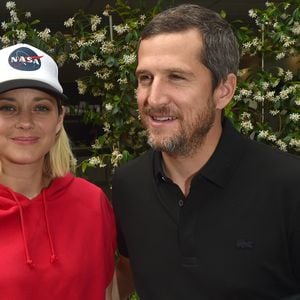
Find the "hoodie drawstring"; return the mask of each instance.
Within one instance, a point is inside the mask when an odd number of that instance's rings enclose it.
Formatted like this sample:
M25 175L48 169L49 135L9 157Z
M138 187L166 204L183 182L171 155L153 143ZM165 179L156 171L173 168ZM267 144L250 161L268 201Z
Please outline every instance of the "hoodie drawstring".
M49 243L51 251L50 262L51 264L55 262L57 259L57 257L55 253L54 246L51 234L50 229L48 218L48 214L46 201L45 190L43 190L42 193L42 197L44 209L44 214L46 226Z
M33 261L29 252L28 242L26 236L25 225L23 213L23 208L20 202L14 193L11 190L11 193L14 199L18 206L20 218L21 228L23 238L25 253L26 258L26 262L29 266L33 267ZM51 265L53 263L57 260L57 257L55 253L54 246L50 230L49 222L48 218L47 205L46 201L45 190L43 190L42 193L42 200L43 204L44 216L49 243L51 252L50 261Z
M25 229L23 213L23 209L21 204L18 199L15 195L14 193L11 193L14 199L18 206L19 210L20 220L21 224L21 228L23 239L25 251L26 258L26 262L29 266L33 266L33 262L30 256L29 250L28 248L28 244L26 236Z

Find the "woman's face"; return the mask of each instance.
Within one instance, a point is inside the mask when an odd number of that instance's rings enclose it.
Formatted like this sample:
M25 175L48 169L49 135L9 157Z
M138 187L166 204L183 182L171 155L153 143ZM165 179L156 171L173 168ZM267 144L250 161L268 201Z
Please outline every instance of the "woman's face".
M0 160L3 165L10 163L17 164L39 164L43 165L44 157L55 143L56 135L62 127L64 112L59 115L56 99L49 94L40 90L28 88L22 88L5 92L0 94Z

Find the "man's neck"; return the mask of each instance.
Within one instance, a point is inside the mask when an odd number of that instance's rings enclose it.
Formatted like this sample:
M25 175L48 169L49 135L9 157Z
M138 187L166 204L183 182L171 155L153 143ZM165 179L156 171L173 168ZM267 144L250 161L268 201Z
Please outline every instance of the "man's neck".
M162 152L163 162L163 167L166 174L171 180L179 186L185 196L187 196L189 193L191 182L194 176L207 162L210 158L214 152L216 148L220 138L222 131L222 126L215 124L208 133L205 139L198 149L189 155L185 156L176 156L168 153Z

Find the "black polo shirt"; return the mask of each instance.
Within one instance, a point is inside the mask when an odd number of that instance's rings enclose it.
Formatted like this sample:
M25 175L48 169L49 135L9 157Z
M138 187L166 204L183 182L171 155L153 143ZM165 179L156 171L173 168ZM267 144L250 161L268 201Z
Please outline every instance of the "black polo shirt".
M129 256L132 265L137 291L142 300L206 299L215 300L279 299L300 292L300 198L298 188L300 181L300 158L286 154L262 144L252 141L236 132L228 121L225 121L221 138L215 151L207 163L193 178L189 194L186 199L178 186L164 175L161 165L161 153L151 150L146 154L118 169L113 180L113 202L118 225L119 247L121 254Z

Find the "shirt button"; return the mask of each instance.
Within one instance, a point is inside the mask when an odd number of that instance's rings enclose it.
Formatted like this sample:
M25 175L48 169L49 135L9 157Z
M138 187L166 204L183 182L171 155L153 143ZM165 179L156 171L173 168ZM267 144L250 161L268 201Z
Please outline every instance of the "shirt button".
M179 200L178 203L179 207L183 207L184 205L184 201L183 200Z

